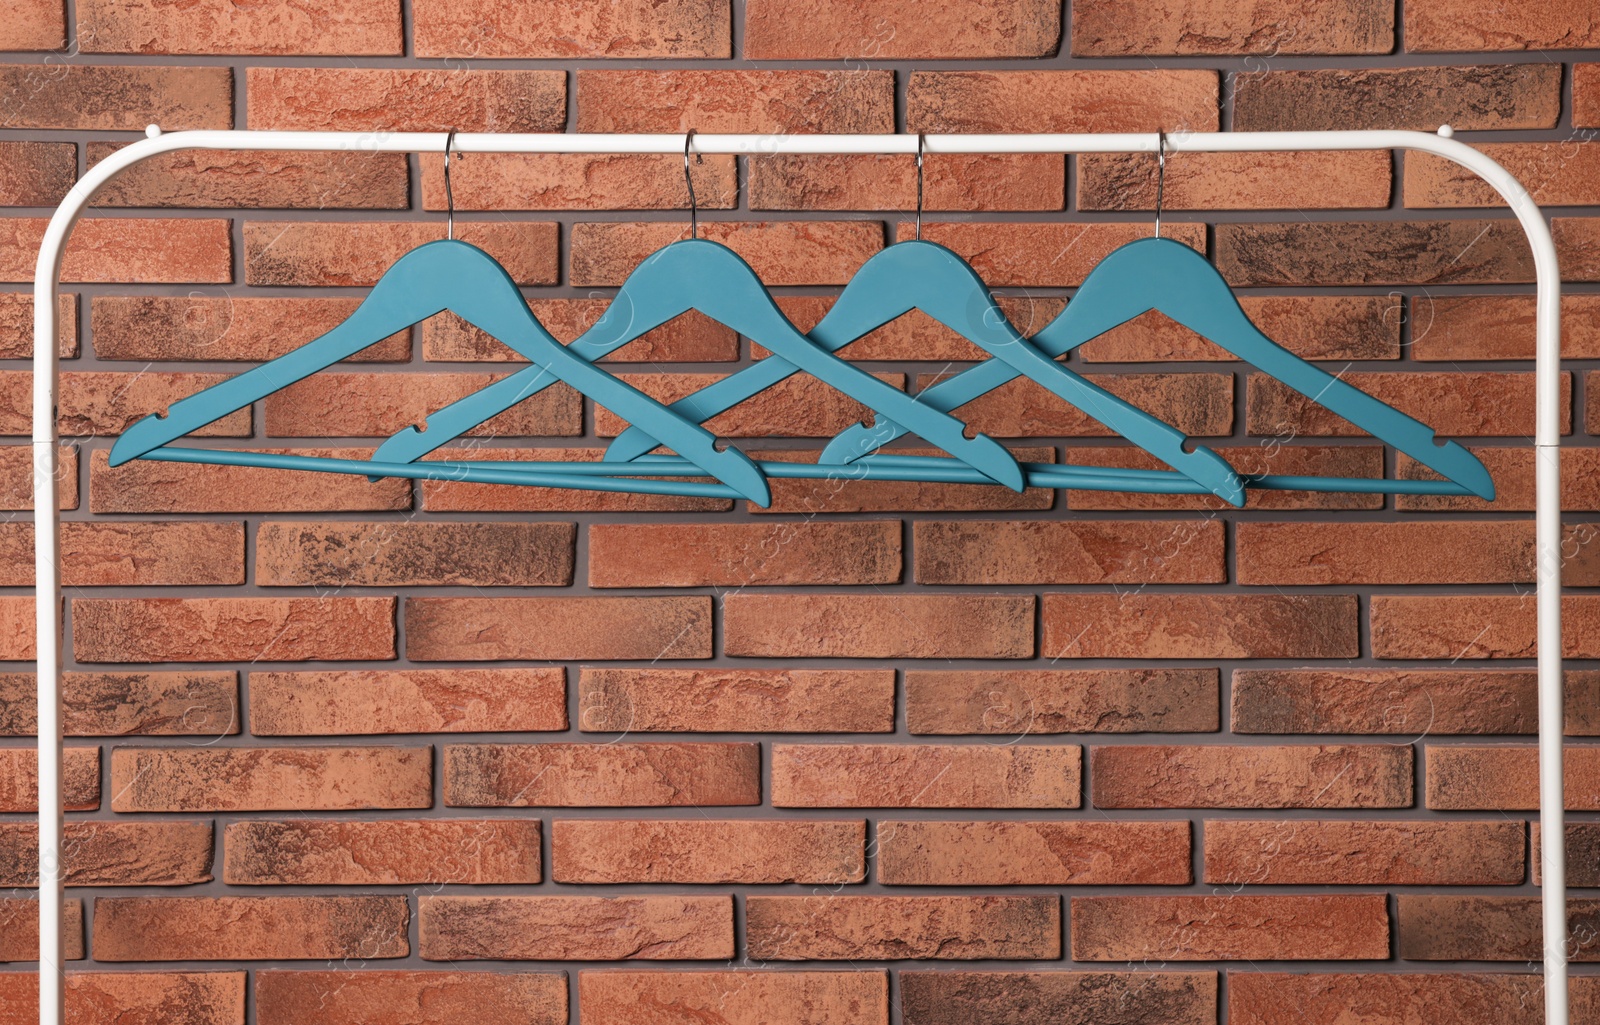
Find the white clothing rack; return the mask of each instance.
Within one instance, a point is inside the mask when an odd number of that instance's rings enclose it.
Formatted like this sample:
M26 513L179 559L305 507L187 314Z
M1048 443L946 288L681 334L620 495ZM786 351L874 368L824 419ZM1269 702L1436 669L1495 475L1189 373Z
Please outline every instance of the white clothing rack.
M61 767L62 763L59 537L57 498L57 295L64 248L74 226L95 193L119 172L159 154L190 149L444 153L448 133L207 130L164 134L152 124L145 139L118 150L88 170L63 199L48 224L39 250L34 287L33 427L38 679L40 1025L63 1025L64 970L61 922L63 900ZM1547 1025L1568 1025L1563 779L1563 694L1560 607L1561 533L1559 478L1560 413L1559 278L1556 253L1548 226L1526 189L1496 161L1457 140L1447 126L1433 134L1413 131L1239 132L1166 134L1166 152L1219 152L1411 150L1435 154L1474 171L1504 198L1528 237L1536 270L1536 465L1537 647L1544 990ZM449 140L457 153L553 153L682 154L686 148L684 134L505 134L459 133ZM923 153L1157 153L1163 143L1156 133L1132 134L962 134L925 136ZM766 135L694 133L694 151L707 154L916 154L918 135Z

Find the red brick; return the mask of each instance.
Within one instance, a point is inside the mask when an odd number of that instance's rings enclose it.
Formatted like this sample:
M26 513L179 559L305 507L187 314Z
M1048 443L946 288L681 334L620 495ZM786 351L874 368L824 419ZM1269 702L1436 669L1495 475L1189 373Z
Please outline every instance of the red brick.
M760 760L756 743L616 743L594 744L456 744L443 747L445 804L454 807L636 807L734 805L752 805L760 803Z
M164 412L171 403L225 380L226 375L197 373L118 373L69 371L61 374L57 421L62 434L80 436L115 435L152 412ZM0 432L28 437L32 429L32 373L20 371L0 371ZM251 412L246 408L193 431L192 436L244 437L251 433Z
M1393 6L1383 0L1358 0L1331 8L1306 8L1290 0L1281 0L1245 5L1186 0L1150 7L1120 4L1112 0L1080 0L1073 8L1071 52L1077 56L1105 57L1128 56L1257 55L1273 57L1303 54L1389 54L1395 44Z
M1566 884L1570 887L1594 887L1600 884L1600 832L1592 822L1567 823L1565 827L1567 867ZM1541 825L1536 820L1531 824L1530 853L1531 882L1536 886L1542 885Z
M1397 508L1403 511L1443 512L1448 511L1480 511L1498 514L1534 511L1535 467L1534 451L1531 447L1511 448L1468 447L1488 469L1496 487L1496 499L1488 501L1471 496L1398 496ZM1600 511L1600 449L1564 447L1560 450L1561 484L1561 503L1563 510ZM1403 454L1398 454L1396 474L1400 479L1444 479Z
M1537 748L1530 746L1430 745L1426 749L1427 807L1434 810L1533 810L1538 808L1538 774ZM1582 811L1600 810L1600 747L1567 747L1564 757L1564 792L1567 809Z
M1523 882L1525 865L1525 829L1521 822L1473 822L1285 820L1279 821L1209 820L1205 827L1205 882L1236 886L1264 884L1425 886L1514 885Z
M907 730L914 734L1032 735L1061 733L1212 732L1219 728L1219 675L1216 669L1068 669L1004 670L907 670L905 680Z
M1076 808L1081 806L1081 749L1076 745L804 744L774 743L771 754L772 805L779 807L972 808Z
M1416 893L1398 895L1396 920L1398 957L1408 961L1509 961L1536 965L1543 955L1540 897L1532 896L1445 895ZM1567 918L1570 938L1566 952L1569 960L1582 963L1600 960L1594 933L1600 918L1600 902L1591 898L1567 900Z
M446 237L446 225L434 222L284 222L250 221L244 228L246 282L251 285L319 286L371 286L402 256L424 243ZM493 224L480 222L464 224L458 237L486 250L521 285L555 284L558 277L558 229L555 223L525 222Z
M0 359L30 359L33 355L33 302L31 292L0 292ZM58 338L58 357L71 358L79 355L77 294L72 293L58 295L57 316Z
M736 656L787 658L831 657L854 658L1029 658L1034 654L1033 603L1032 595L884 594L729 594L723 598L724 652Z
M1533 524L1526 521L1372 523L1296 521L1239 523L1235 541L1238 583L1251 585L1416 584L1520 583L1534 580L1535 546ZM1406 553L1402 560L1392 557L1397 551Z
M256 1021L263 1025L338 1025L357 1020L374 1025L448 1025L468 1019L486 1025L564 1025L568 1021L567 986L562 972L352 971L341 969L325 971L257 971L255 978Z
M913 526L916 582L930 585L1093 584L1137 583L1166 584L1220 583L1226 580L1224 526L1219 520L1140 521L1086 520L1056 521L940 521L917 521Z
M1216 226L1216 264L1232 286L1349 285L1353 286L1457 284L1533 282L1534 268L1525 235L1514 220L1458 220L1249 223Z
M1412 0L1404 6L1406 50L1413 52L1446 52L1587 49L1600 47L1600 27L1581 0L1537 0L1508 8L1486 0L1464 0L1450 3L1443 0Z
M282 356L337 327L353 313L362 300L351 297L123 296L93 296L91 303L94 353L102 360L158 361L183 360L263 362ZM344 362L407 362L410 357L410 332L405 330L364 349Z
M1088 273L1116 248L1152 234L1148 223L997 222L942 222L925 224L923 237L952 249L967 260L990 287L1074 287L1081 284ZM1163 227L1164 235L1205 252L1205 225L1196 223L1169 223ZM898 239L914 238L914 225L902 221L897 227Z
M368 670L309 672L252 672L250 680L250 730L255 736L302 736L356 734L557 731L567 729L564 671L558 667L532 668L409 670L390 671Z
M1192 882L1190 827L1188 822L1034 821L979 821L961 822L889 820L877 824L877 880L886 885L988 886L1139 885L1184 885Z
M1055 491L1044 488L1029 488L1020 493L986 484L952 484L849 480L836 477L820 479L772 479L772 506L765 508L746 503L751 513L858 514L866 512L955 512L1049 510L1055 501ZM1012 446L1009 451L1021 462L1056 462L1056 452L1051 448ZM817 451L761 451L763 460L791 462L816 462ZM930 449L896 449L897 454L939 455L943 453Z
M1253 895L1222 893L1211 895L1072 897L1071 950L1074 961L1341 960L1384 959L1389 956L1389 924L1384 894L1298 895Z
M608 355L600 362L729 362L739 359L739 337L730 329L693 310L652 330ZM431 318L422 325L423 358L430 361L484 362L526 362L525 357L452 314L447 313ZM610 306L610 299L534 299L527 301L538 322L563 344L573 341L596 322Z
M188 67L91 65L58 59L48 64L0 64L0 96L7 97L0 119L6 129L47 129L141 131L153 122L167 131L190 129L228 129L233 127L233 72L227 67Z
M71 143L16 141L0 141L0 206L56 206L77 180L76 146Z
M1343 381L1429 425L1440 436L1527 436L1534 423L1535 375L1493 372L1425 373L1385 371L1341 374ZM1250 374L1247 389L1247 431L1253 435L1290 437L1367 436L1364 432L1335 413L1263 374ZM1571 431L1571 375L1562 375L1562 431Z
M1248 317L1269 337L1305 360L1387 360L1400 358L1400 328L1405 308L1388 296L1241 296L1240 303ZM1079 349L1085 362L1233 361L1237 358L1213 343L1153 310L1090 341Z
M552 880L563 883L602 884L633 883L801 883L835 885L864 881L866 825L862 820L827 821L601 820L556 820L552 832Z
M1560 112L1561 66L1555 63L1523 63L1498 65L1347 69L1277 70L1238 76L1235 86L1233 130L1244 131L1345 130L1374 127L1431 131L1447 124L1458 130L1495 130L1555 128Z
M701 225L697 236L727 245L749 264L766 286L846 284L864 262L884 246L883 226L877 221L806 221L710 222ZM571 233L571 285L580 286L619 286L647 258L670 243L688 237L688 224L671 221L645 222L599 222L574 224Z
M890 1019L887 972L857 969L844 971L609 971L582 970L579 974L579 997L586 1025L640 1025L673 1021L714 1021L721 1025L882 1025Z
M903 1025L1027 1025L1038 1020L1070 1025L1089 1025L1119 1021L1160 1023L1164 1025L1216 1025L1218 980L1215 972L1174 972L1139 968L1122 972L1078 971L1003 972L981 971L901 971L899 975Z
M0 897L0 962L37 962L39 943L38 928L39 912L37 899L31 897ZM83 901L73 899L64 902L62 928L64 955L67 960L82 960L84 956L83 923ZM0 974L0 980L15 977L10 973ZM36 982L36 973L27 973L25 977ZM0 1004L0 1014L6 1009Z
M1600 281L1600 218L1556 217L1550 219L1553 240L1556 247L1563 279L1567 281L1590 282Z
M732 56L730 6L717 0L688 0L667 4L599 6L588 9L550 0L511 2L507 0L423 0L415 6L414 21L416 55L421 57L574 59L579 58L727 58Z
M591 210L690 209L681 158L675 155L633 154L474 154L451 164L451 192L457 210ZM690 165L697 209L733 209L739 194L734 156L710 155ZM423 209L444 211L448 209L442 153L421 155Z
M296 56L322 54L400 56L403 52L401 13L390 0L358 0L328 8L309 8L287 0L241 5L213 0L179 7L157 3L131 3L126 0L83 0L77 9L78 35L84 52L130 54L250 54Z
M64 736L191 735L214 737L239 733L238 685L236 672L183 671L147 673L63 673L61 685ZM36 729L36 687L33 673L0 673L0 736L34 736Z
M731 896L497 896L491 897L419 896L420 953L423 960L724 960L734 957L733 913Z
M1411 300L1410 316L1413 326L1409 354L1418 361L1533 360L1535 356L1535 300L1533 296L1417 296ZM1561 351L1564 358L1585 359L1600 358L1600 295L1563 295L1561 302Z
M0 812L38 812L38 761L36 748L30 747L0 748ZM62 777L63 807L69 811L87 811L99 808L101 794L99 778L100 757L98 747L69 747L64 749Z
M433 480L421 482L420 489L424 506L429 512L625 512L656 511L681 512L724 511L732 508L733 501L724 499L581 491L558 488L472 483ZM437 458L459 458L468 453L474 460L539 461L563 460L600 461L604 450L599 448L471 448L451 447L438 452Z
M689 587L714 586L894 584L901 579L901 524L896 520L699 525L695 524L592 524L588 530L590 587Z
M405 896L280 896L272 897L107 897L96 898L92 942L97 961L250 960L333 960L347 958L372 959L404 957L411 951L407 935L410 914Z
M293 885L364 886L426 884L536 884L542 881L540 855L540 823L536 820L400 820L366 821L297 819L289 822L257 820L229 823L225 830L224 881L231 885Z
M76 521L61 523L59 568L62 582L66 587L242 584L244 580L244 524L236 522L173 522L161 523ZM0 524L0 586L34 586L34 524L14 521Z
M385 746L353 747L296 747L202 748L115 747L111 756L112 810L119 812L153 812L391 809L400 808L428 808L432 805L430 747Z
M1285 444L1284 438L1244 445L1218 446L1213 449L1241 474L1273 474L1367 478L1384 477L1384 449L1378 446ZM1068 506L1074 510L1203 511L1231 508L1213 495L1169 495L1073 489L1066 492ZM1247 497L1248 508L1265 511L1320 509L1350 510L1383 508L1383 496L1348 492L1323 492L1252 490ZM1164 463L1138 449L1126 446L1101 448L1074 446L1066 450L1070 465L1170 470Z
M73 599L74 656L82 662L163 662L294 661L354 659L390 659L395 657L394 599L334 597L244 598L197 598Z
M1165 69L1155 70L924 71L912 71L907 88L907 130L932 133L987 133L1195 131L1216 131L1219 126L1219 85L1217 73L1209 69Z
M1061 899L1052 896L941 896L919 897L854 896L751 896L747 898L746 944L750 958L762 961L938 959L942 960L1055 959L1061 956Z
M1524 734L1537 732L1536 676L1532 671L1390 670L1358 669L1327 670L1239 669L1232 674L1232 733L1445 735L1468 734ZM1575 697L1588 691L1573 678L1589 674L1568 673L1569 733L1594 728L1592 717Z
M1428 1021L1432 1025L1482 1025L1488 1021L1504 1025L1540 1025L1543 1021L1543 981L1537 973L1504 974L1437 972L1422 974L1374 973L1296 974L1243 971L1229 975L1230 1025L1265 1025L1290 1020L1309 1025L1335 1025L1350 1022L1353 1013L1363 1025L1401 1025L1406 1022ZM1583 975L1572 979L1573 1020L1583 1020L1594 1006L1594 987Z
M1432 595L1428 596L1374 595L1370 600L1373 657L1382 658L1533 658L1536 653L1536 611L1533 592L1522 595ZM1600 658L1600 605L1589 595L1567 595L1562 601L1564 652L1566 658Z
M1407 808L1413 801L1413 752L1409 746L1354 744L1255 746L1209 744L1182 746L1131 745L1099 746L1091 750L1092 802L1098 808Z
M1382 151L1329 152L1243 153L1179 153L1167 158L1164 183L1154 154L1097 154L1078 157L1077 208L1081 210L1154 210L1159 186L1164 210L1381 209L1389 205L1391 189L1391 157Z
M66 821L62 847L66 884L77 886L177 886L209 882L212 878L212 827L210 822L103 822ZM33 822L0 823L0 886L35 887L39 885L39 827Z
M709 596L682 595L657 597L465 598L406 598L406 657L419 661L490 661L508 659L565 660L675 659L712 657L712 610ZM537 631L528 630L531 623L538 623Z
M154 1021L180 1007L183 1025L244 1025L245 972L196 972L71 972L65 977L67 1019L79 1025L118 1025L122 1023ZM38 977L32 973L17 972L0 975L0 1025L34 1025L38 1020Z
M1575 127L1600 127L1600 62L1588 64L1574 64L1572 71L1573 93L1572 116Z
M0 32L0 50L11 51L61 50L66 40L65 7L63 0L17 0L9 10L10 16Z
M92 205L102 207L163 207L345 209L406 209L409 172L403 155L360 152L306 152L187 150L158 155L119 173L98 192ZM90 168L122 147L120 143L88 142L87 157Z
M1283 595L1159 594L1128 592L1120 594L1052 593L1043 596L1043 638L1040 651L1046 658L1142 658L1350 658L1359 655L1357 600L1354 595Z
M482 70L457 67L432 69L300 67L250 67L247 72L250 129L334 131L405 131L436 132L452 127L462 132L560 132L566 123L565 74L559 70Z
M30 597L6 596L0 598L0 661L32 661L36 655L35 640L36 620L34 599Z
M927 11L886 0L846 3L839 0L808 0L798 5L771 0L756 0L747 7L744 52L746 60L893 59L948 59L957 60L1053 56L1058 50L1061 34L1061 9L1057 4L1039 0L964 0Z
M894 670L788 669L673 669L651 668L584 668L580 674L578 725L582 731L621 732L892 733L894 721Z
M1570 206L1600 204L1600 144L1572 141L1560 143L1480 143L1475 147L1504 166L1527 190L1539 205ZM1490 184L1460 165L1422 152L1407 156L1404 197L1407 208L1504 207L1506 202Z
M576 525L571 523L507 523L294 521L262 523L256 534L256 584L263 586L299 586L360 587L440 585L481 586L565 586L572 583Z
M764 392L704 422L707 430L721 437L805 437L828 438L873 416L871 407L810 376L797 373ZM729 375L680 372L660 372L645 374L618 374L620 380L667 405L719 381ZM594 416L594 432L602 437L615 437L627 426L626 420L597 403ZM901 392L905 387L905 375L895 373L872 375L879 381Z
M0 445L0 511L25 511L33 509L33 458L31 446L24 444ZM73 447L59 447L58 452L57 482L58 506L64 510L75 509L79 506L77 449Z
M410 480L392 478L369 484L362 476L234 466L216 466L135 460L114 469L108 466L108 449L95 449L91 454L90 479L90 510L95 513L152 513L347 512L408 510L411 506ZM373 449L333 448L309 449L248 449L279 454L347 459L370 459Z
M692 128L700 132L809 133L885 133L894 131L894 74L888 70L784 70L728 69L620 70L580 69L576 75L578 105L577 132L685 132Z
M232 281L230 221L223 219L86 218L76 224L64 253L61 282L224 283ZM10 218L0 223L0 280L11 282L31 281L47 221L42 218Z
M749 175L751 210L916 210L916 159L908 155L787 155L752 158ZM924 209L934 211L1062 210L1065 205L1065 161L1059 154L932 154L924 159Z

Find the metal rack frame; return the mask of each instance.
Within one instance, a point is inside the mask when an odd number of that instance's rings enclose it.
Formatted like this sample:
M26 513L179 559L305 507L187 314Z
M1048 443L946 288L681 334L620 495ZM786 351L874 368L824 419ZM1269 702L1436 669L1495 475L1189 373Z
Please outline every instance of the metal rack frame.
M456 153L565 153L680 154L687 144L683 134L526 134L208 130L164 134L152 124L145 139L117 151L88 170L62 200L42 236L34 281L33 446L38 679L40 1024L64 1025L64 973L61 921L63 903L62 830L61 586L58 565L60 516L57 506L58 439L55 415L58 388L57 297L63 253L74 226L97 191L120 172L158 154L191 149L443 153L448 145ZM1492 158L1454 139L1449 127L1437 131L1221 132L1166 134L1164 144L1169 153L1370 150L1413 150L1435 154L1475 172L1504 198L1528 237L1536 272L1536 490L1538 735L1542 845L1543 965L1546 1025L1568 1025L1564 844L1547 838L1564 837L1563 772L1563 696L1560 603L1561 539L1559 472L1560 420L1559 278L1556 249L1541 211L1518 180ZM923 136L925 153L1159 153L1163 136L1152 134L963 134ZM708 154L916 154L918 135L748 135L695 133L695 151Z

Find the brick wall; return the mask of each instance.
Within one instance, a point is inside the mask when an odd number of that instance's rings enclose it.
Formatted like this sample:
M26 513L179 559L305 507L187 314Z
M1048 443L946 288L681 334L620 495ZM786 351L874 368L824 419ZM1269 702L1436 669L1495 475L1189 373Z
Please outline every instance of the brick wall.
M109 186L67 249L62 395L71 1021L234 1025L509 1023L788 1025L1335 1025L1524 1025L1539 1021L1532 498L1532 266L1521 232L1480 182L1435 158L1382 154L1179 155L1169 161L1167 231L1210 254L1268 334L1480 452L1501 500L1270 493L1238 513L1199 499L950 486L777 481L770 511L729 503L138 462L110 470L109 441L138 417L331 328L400 253L445 231L438 156L186 152L153 160ZM1600 548L1600 404L1588 403L1600 346L1600 29L1584 0L1338 0L1326 3L752 0L351 0L345 3L8 0L0 46L0 508L0 881L0 1024L34 1015L32 566L28 484L30 275L45 216L81 172L156 121L166 128L523 131L982 132L1453 127L1512 168L1548 208L1563 263L1565 384L1571 848L1576 959L1599 960L1600 746ZM678 157L471 155L455 171L459 233L502 260L559 337L579 334L638 260L686 230ZM967 254L1025 330L1045 323L1100 256L1151 231L1155 161L1143 157L936 156L927 161L927 236ZM707 158L695 167L704 234L739 249L807 327L867 256L910 231L915 173L906 157ZM1258 472L1423 476L1418 467L1178 328L1147 317L1082 347L1079 370ZM396 336L203 432L242 447L351 455L513 369L513 354L455 321ZM1011 385L962 411L1030 460L1150 466L1086 418L1029 386ZM678 397L762 351L693 315L626 347L610 368L653 394ZM482 459L597 452L620 422L561 386L492 421L474 442ZM750 447L803 450L857 420L861 407L799 379L712 422ZM913 315L848 350L894 386L915 386L974 356L970 345ZM1600 984L1578 964L1575 1021L1600 1022Z

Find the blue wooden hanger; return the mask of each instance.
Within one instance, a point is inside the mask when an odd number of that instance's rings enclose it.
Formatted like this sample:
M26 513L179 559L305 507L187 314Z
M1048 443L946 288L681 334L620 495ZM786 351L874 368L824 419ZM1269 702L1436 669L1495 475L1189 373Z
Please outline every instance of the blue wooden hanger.
M1054 357L1154 309L1218 345L1481 498L1492 501L1495 491L1490 473L1476 457L1455 441L1438 442L1433 429L1309 363L1266 337L1248 318L1223 276L1196 250L1159 235L1165 168L1165 133L1158 137L1158 172L1155 237L1120 246L1092 269L1064 311L1032 339L1035 345ZM941 409L954 409L1017 377L1015 369L993 358L921 392L917 398ZM862 458L904 432L882 418L872 426L860 425L847 429L825 447L821 463L846 463Z
M130 426L113 446L109 460L113 467L139 457L317 372L401 330L447 309L497 338L534 363L533 370L551 382L562 380L633 422L650 423L667 444L705 472L761 506L770 503L770 489L762 470L738 449L717 450L715 436L569 350L539 325L506 269L481 249L453 239L453 215L448 239L425 244L409 252L386 271L357 309L335 329L283 356L173 403L166 415L151 415Z
M941 448L994 481L1020 492L1025 487L1024 472L1007 450L987 435L965 436L966 424L942 411L933 410L828 351L797 330L777 306L754 270L732 250L716 242L692 238L670 244L652 255L630 274L601 319L569 348L574 358L594 359L693 309L770 349L792 372L801 369ZM535 368L526 368L427 417L425 432L411 427L396 433L375 452L374 461L411 462L456 438L542 387ZM613 411L646 430L653 449L658 442L676 448L642 422L607 404ZM695 231L693 194L691 182L691 233Z

